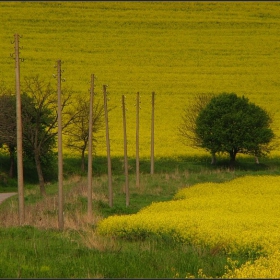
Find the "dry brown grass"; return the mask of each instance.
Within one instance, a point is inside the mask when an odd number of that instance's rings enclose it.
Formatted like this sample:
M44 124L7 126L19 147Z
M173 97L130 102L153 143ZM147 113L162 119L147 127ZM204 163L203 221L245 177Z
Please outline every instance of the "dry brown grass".
M89 229L82 232L79 232L80 236L80 240L83 245L91 249L94 249L99 251L102 252L108 251L113 252L119 252L122 248L122 246L118 243L114 237L102 237L98 235L93 231Z
M87 247L101 252L110 251L118 252L122 249L120 243L112 237L110 238L98 236L93 228L104 217L95 208L97 204L101 202L107 205L108 199L106 195L108 187L108 179L106 175L93 178L93 189L92 196L94 205L92 221L89 219L87 211L87 197L88 189L87 178L75 175L63 182L64 190L64 229L63 234L70 237L73 231L78 238L78 242ZM58 192L55 185L47 185L47 195L42 198L39 193L39 188L25 189L25 199L27 199L25 206L25 220L24 225L29 225L41 229L58 229ZM130 192L135 194L144 195L160 195L165 193L166 183L170 182L177 181L180 176L178 170L171 174L156 174L153 176L141 174L140 187L136 187L136 180L135 176L130 176L129 184ZM0 207L0 227L15 227L19 226L18 211L18 197L14 196L6 200ZM116 191L125 194L124 183L114 178L113 182ZM142 250L150 250L150 245L146 244ZM99 274L98 278L103 278ZM94 279L97 276L93 275Z
M90 221L88 216L87 211L83 210L82 207L81 198L87 198L87 179L77 176L75 176L64 182L65 187L64 196L64 204L74 208L67 210L65 208L64 215L64 229L80 230L84 230L96 224L101 218L100 216L94 214L92 222ZM30 225L38 228L49 229L58 229L58 194L54 195L48 195L41 199L33 203L25 204L25 220L24 225ZM0 213L0 226L5 227L19 226L18 213L18 205L17 196L15 196L6 201L2 206L2 210ZM105 195L98 191L93 193L93 201L96 200L106 201ZM38 190L33 189L31 190L25 190L25 197L38 194ZM95 180L94 185L97 190L103 184Z

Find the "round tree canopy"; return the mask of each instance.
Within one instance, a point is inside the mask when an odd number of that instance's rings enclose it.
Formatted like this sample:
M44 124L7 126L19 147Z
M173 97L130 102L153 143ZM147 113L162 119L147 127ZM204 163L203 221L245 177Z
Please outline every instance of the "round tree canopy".
M212 98L205 108L201 110L196 120L196 125L195 134L200 138L202 147L208 150L212 153L229 153L232 161L234 161L237 153L251 154L255 156L259 156L269 152L268 144L274 137L274 133L270 127L271 119L268 113L263 109L253 103L249 102L248 98L243 97L239 97L234 93L223 93Z

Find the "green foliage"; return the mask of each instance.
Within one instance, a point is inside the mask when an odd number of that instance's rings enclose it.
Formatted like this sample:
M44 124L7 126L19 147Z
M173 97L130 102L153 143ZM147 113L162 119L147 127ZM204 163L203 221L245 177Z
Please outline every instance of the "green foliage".
M219 248L204 248L175 242L167 236L160 238L156 236L147 237L143 240L134 239L130 240L101 239L101 243L87 249L80 235L95 234L94 226L89 234L81 230L73 231L67 229L63 232L48 229L40 230L32 227L2 228L0 230L0 278L99 278L103 277L112 278L184 278L189 273L199 278L198 271L201 267L207 276L217 277L223 275L227 257ZM219 158L218 165L214 168L207 157L192 157L168 158L157 159L156 164L157 173L150 175L148 160L140 162L141 171L140 180L140 188L135 188L135 166L130 172L130 205L126 208L123 188L125 180L121 166L121 158L114 158L113 162L115 167L113 180L114 192L114 201L112 209L108 206L107 195L108 190L107 181L106 157L94 158L93 169L93 191L94 195L93 208L95 217L107 217L111 215L132 214L155 202L171 200L179 188L203 182L225 182L237 177L248 175L270 174L279 175L279 158L264 159L263 165L257 165L248 157L240 158L237 162L235 172L229 172L223 158ZM26 207L38 215L34 220L41 218L46 220L52 217L57 221L57 209L54 209L54 202L58 192L57 183L47 185L47 199L42 197L37 186L25 185L25 199ZM66 181L64 186L65 198L65 216L69 217L78 211L80 216L86 212L87 200L80 188L81 185L85 191L86 178L82 177L77 181L77 175L73 179L69 176L70 184ZM17 196L9 199L2 204L0 213L4 213L8 216L11 210L10 200L17 206ZM74 170L71 166L79 163L79 159L65 158L65 171ZM51 207L47 210L38 212L38 203L45 204L48 197L51 202ZM237 255L233 257L241 264L247 260L244 255ZM76 187L78 196L71 204L68 199L73 197ZM2 192L6 188L0 188Z
M10 148L15 147L16 145L16 100L15 96L11 90L6 88L4 84L5 83L2 83L0 89L0 142L1 144L5 144Z
M120 240L115 242L114 247L108 246L102 250L87 248L78 242L78 238L75 234L67 233L61 233L50 230L39 230L32 227L26 226L19 228L0 229L1 244L0 247L0 278L174 278L185 277L187 271L196 276L199 268L203 268L206 273L214 277L222 275L223 268L226 263L226 256L219 254L213 259L210 251L176 243L172 240L165 240L152 237L144 241L137 241L131 242Z
M25 151L28 156L35 158L35 151L38 150L41 162L44 162L44 156L48 154L54 148L56 132L55 133L57 119L56 110L56 106L57 100L56 91L52 88L50 84L41 79L38 74L35 76L25 77L23 89L23 94L22 107L26 108L22 114L24 130L23 129L24 140L27 147Z
M23 93L21 94L22 114L23 149L24 167L25 178L32 180L38 181L38 175L35 179L34 174L37 174L36 161L36 155L41 164L42 171L46 176L47 181L52 178L53 171L53 162L54 156L53 149L55 145L55 133L53 136L50 128L55 120L55 116L52 111L53 107L45 106L44 102L50 105L49 100L48 100L51 90L48 84L45 89L43 82L41 82L38 77L25 78L25 82L23 86ZM11 91L4 87L4 82L0 89L1 94L0 99L0 135L1 143L6 145L8 147L10 158L10 169L9 174L11 178L15 175L15 168L17 137L17 133L16 129L17 125L16 120L16 97ZM46 90L46 95L44 90Z
M239 97L233 93L230 94L224 93L212 98L205 108L200 112L196 120L196 128L195 132L201 141L201 147L205 148L212 153L229 153L232 161L234 161L237 153L250 154L254 156L260 156L269 152L270 150L269 144L274 137L274 134L270 126L271 122L271 119L267 112L258 106L252 103L245 97Z

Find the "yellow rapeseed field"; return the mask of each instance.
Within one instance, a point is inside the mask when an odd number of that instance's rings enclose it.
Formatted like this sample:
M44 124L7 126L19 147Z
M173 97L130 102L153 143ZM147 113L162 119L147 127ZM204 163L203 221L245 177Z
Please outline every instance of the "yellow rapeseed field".
M227 276L252 276L263 277L262 273L258 274L256 268L262 268L279 262L280 241L280 206L279 202L280 196L280 176L244 176L225 183L203 183L182 189L175 195L173 201L155 203L132 215L112 216L100 222L98 229L98 233L126 237L135 236L142 237L150 234L163 235L168 235L179 241L219 250L224 250L229 256L233 253L257 253L263 256L269 255L269 258L261 258L253 265L248 263L235 272L229 272ZM279 268L274 266L269 268L274 277ZM278 256L275 260L274 256ZM252 270L252 274L248 273Z
M279 251L275 251L275 252L267 257L261 257L254 262L255 263L250 262L250 261L246 263L239 268L231 269L222 277L224 278L228 278L228 279L232 278L236 279L237 278L247 278L251 279L253 278L270 279L274 278L275 279L279 279L280 277L280 273L279 269L280 265L280 253Z
M126 94L127 118L128 156L135 156L135 145L136 93L140 92L141 99L140 122L140 156L148 157L150 152L151 104L151 92L156 92L155 107L155 156L172 156L204 153L205 152L184 146L177 134L177 130L183 111L197 93L210 93L233 92L247 97L253 102L274 114L275 133L280 136L279 128L280 122L279 101L280 59L279 55L280 17L280 6L278 2L214 2L194 1L116 2L109 1L67 2L38 1L4 2L0 2L0 66L1 80L14 89L14 62L10 55L14 51L12 42L15 33L22 35L20 56L26 60L21 65L21 77L39 74L56 87L56 80L51 76L57 71L54 67L58 59L62 60L63 77L66 81L61 88L72 88L76 94L83 95L89 94L90 76L93 72L97 76L96 85L97 98L102 100L102 86L107 83L109 95L109 106L114 108L109 114L112 155L118 156L123 154L123 135L121 101L121 96ZM97 148L97 155L106 155L105 133L101 132Z

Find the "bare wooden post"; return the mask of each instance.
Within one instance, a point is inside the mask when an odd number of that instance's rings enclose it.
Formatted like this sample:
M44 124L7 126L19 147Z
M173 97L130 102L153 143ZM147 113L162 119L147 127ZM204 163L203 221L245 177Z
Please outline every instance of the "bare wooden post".
M124 158L125 176L125 183L126 201L126 206L129 206L129 185L128 170L128 166L127 149L127 142L126 125L126 116L125 101L125 97L126 96L122 95L122 100L123 118L123 122L124 140Z
M18 191L19 213L19 224L23 226L25 218L24 209L24 190L23 171L23 167L22 144L22 126L21 103L20 80L20 79L19 46L19 36L20 35L16 34L14 35L15 41L15 65L16 87L16 109L17 131L17 163Z
M136 112L136 187L139 187L140 185L140 171L139 154L139 115L140 103L139 92L137 92Z
M154 100L155 92L152 92L152 109L151 126L151 170L150 172L152 176L154 173Z
M93 218L92 213L92 135L93 127L92 129L93 121L93 107L94 87L94 74L92 74L91 77L91 81L90 100L89 121L89 129L88 148L88 218L91 223Z
M106 135L107 153L108 171L108 181L109 199L109 206L112 207L113 205L113 197L112 180L111 159L110 152L110 146L109 129L108 118L107 99L107 90L106 92L107 86L105 85L103 85L104 103L105 118L106 130Z
M63 230L64 226L63 209L63 166L62 145L62 116L61 95L61 60L57 60L57 83L58 103L58 186L59 190L58 195L58 220L59 230Z

